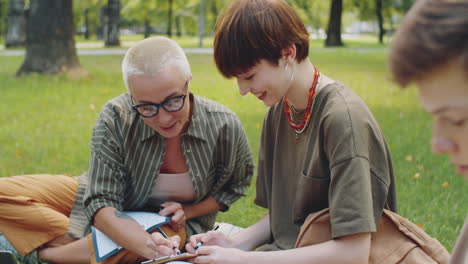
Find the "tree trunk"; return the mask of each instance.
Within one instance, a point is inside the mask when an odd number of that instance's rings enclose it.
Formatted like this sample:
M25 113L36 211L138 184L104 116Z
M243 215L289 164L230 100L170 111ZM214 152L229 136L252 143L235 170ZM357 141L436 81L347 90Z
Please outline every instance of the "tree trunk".
M205 24L205 6L206 0L200 0L200 7L199 20L198 18L199 24L199 47L203 47L203 43Z
M96 32L96 36L97 40L103 40L104 38L104 29L107 22L107 6L102 6L99 10L99 25L97 28Z
M383 44L383 39L385 32L385 30L383 26L383 22L382 5L382 0L376 0L376 13L378 21L379 33L379 43Z
M148 17L146 16L144 20L144 38L148 38L150 36L151 32L150 22Z
M341 38L341 26L342 8L342 4L343 6L342 0L331 0L331 4L329 21L325 46L343 46L343 44Z
M89 40L90 35L89 32L89 8L86 8L84 11L84 22L85 26L84 24L85 29L84 34L84 38L87 40Z
M212 1L211 4L211 12L215 18L216 17L219 15L219 12L216 1Z
M107 22L104 29L105 46L120 46L119 35L119 30L120 8L120 0L108 0L107 10Z
M182 16L178 15L175 17L176 31L176 35L179 37L181 37L182 33L181 28L181 17Z
M30 11L27 26L26 54L25 59L17 74L19 76L35 72L43 74L54 74L64 72L71 74L78 73L84 73L80 66L75 47L74 34L75 33L72 8L72 0L42 0L40 1L30 1Z
M10 0L8 15L7 28L7 32L5 42L5 47L13 47L24 46L26 41L26 21L25 4L25 0Z
M173 4L173 0L169 0L168 18L167 35L168 37L172 37L172 18Z
M7 20L8 19L4 18L4 12L5 2L0 0L0 39L4 37L3 30L4 30L4 26L3 22Z

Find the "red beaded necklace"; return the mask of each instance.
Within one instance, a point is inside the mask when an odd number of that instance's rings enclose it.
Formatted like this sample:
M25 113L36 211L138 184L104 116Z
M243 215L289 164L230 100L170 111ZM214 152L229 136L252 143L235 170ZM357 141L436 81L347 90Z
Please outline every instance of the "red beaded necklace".
M312 104L314 100L314 97L320 74L319 70L314 66L315 73L314 74L314 79L311 88L309 89L309 93L307 107L304 113L304 116L300 124L296 124L292 119L292 115L290 107L288 102L288 98L285 96L284 100L285 112L286 115L290 126L295 130L296 134L295 142L297 143L298 141L298 134L300 134L305 128L310 118Z

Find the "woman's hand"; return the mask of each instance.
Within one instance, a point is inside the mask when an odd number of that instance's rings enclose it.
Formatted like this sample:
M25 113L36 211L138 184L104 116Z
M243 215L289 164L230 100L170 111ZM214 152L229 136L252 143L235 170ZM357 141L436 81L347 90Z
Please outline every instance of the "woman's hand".
M187 252L191 253L195 253L197 246L197 245L200 241L205 246L210 246L214 245L223 247L227 248L231 248L234 247L234 241L224 234L223 232L219 231L210 231L208 232L203 234L199 234L191 236L189 240L190 240L188 244L186 244L186 248Z
M169 224L174 231L177 232L180 228L185 227L186 223L186 216L184 210L184 209L180 203L172 201L169 201L162 204L161 205L162 209L158 213L163 216L167 216L172 215L171 217L171 221Z
M195 251L199 255L191 260L194 263L198 263L203 264L207 263L212 264L243 264L248 263L247 256L248 256L248 252L233 248L225 248L217 246L202 246Z
M155 258L160 256L173 255L177 253L180 242L180 238L178 235L171 237L167 239L160 233L158 232L154 232L150 234L150 238L148 238L147 242L147 246L155 252L155 256L150 258Z

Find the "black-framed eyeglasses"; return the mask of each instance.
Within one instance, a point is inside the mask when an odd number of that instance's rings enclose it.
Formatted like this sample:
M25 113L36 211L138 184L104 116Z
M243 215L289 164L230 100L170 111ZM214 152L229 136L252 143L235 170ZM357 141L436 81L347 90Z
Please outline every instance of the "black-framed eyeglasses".
M185 99L187 95L178 95L180 96L176 96L168 98L161 103L160 104L146 103L136 105L132 105L132 107L137 113L143 117L148 118L156 116L159 112L160 107L162 107L165 111L170 112L175 112L179 111L183 108L185 100ZM132 99L133 101L133 96Z

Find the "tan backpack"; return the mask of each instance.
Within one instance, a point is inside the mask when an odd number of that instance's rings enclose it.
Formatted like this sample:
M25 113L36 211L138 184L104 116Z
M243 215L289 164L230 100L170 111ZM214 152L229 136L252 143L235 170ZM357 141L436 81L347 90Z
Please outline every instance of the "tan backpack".
M435 263L445 264L449 262L450 255L443 245L434 238L431 237L420 228L413 223L401 216L385 209L376 233L372 236L369 264L437 264ZM302 226L296 242L295 247L302 247L322 243L331 240L331 232L329 208L323 210L309 215Z

